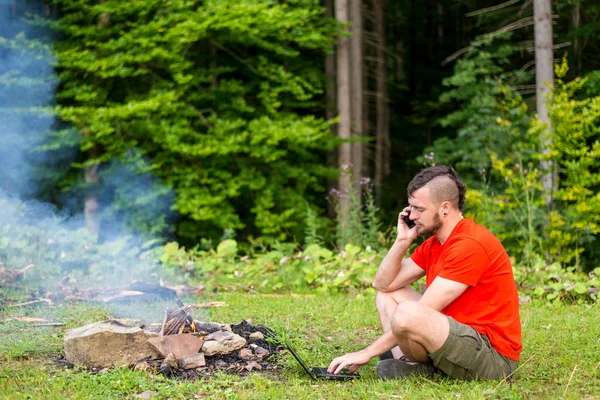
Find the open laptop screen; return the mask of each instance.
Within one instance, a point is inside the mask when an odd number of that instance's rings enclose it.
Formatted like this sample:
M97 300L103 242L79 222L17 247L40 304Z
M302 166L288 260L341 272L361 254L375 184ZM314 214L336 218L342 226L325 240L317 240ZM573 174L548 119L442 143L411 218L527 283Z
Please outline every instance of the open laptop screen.
M342 380L348 380L353 379L361 377L357 372L349 373L345 371L338 374L330 374L327 372L327 368L319 367L312 368L308 367L304 361L289 344L278 341L275 332L267 328L267 336L275 340L289 350L292 355L298 362L309 377L314 380L321 378L321 379Z

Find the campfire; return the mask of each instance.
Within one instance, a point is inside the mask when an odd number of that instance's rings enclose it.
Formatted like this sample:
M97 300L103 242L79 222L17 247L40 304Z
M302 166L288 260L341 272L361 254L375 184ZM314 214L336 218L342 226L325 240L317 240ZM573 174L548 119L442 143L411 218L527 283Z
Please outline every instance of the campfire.
M66 278L59 283L57 292L47 292L45 298L35 294L26 302L3 304L9 308L21 308L37 305L51 306L56 301L83 302L118 307L140 304L163 304L170 301L173 306L166 309L161 322L143 325L140 320L113 319L94 323L67 331L64 338L64 356L55 361L60 365L85 367L95 372L102 372L112 367L125 365L152 373L187 379L210 376L216 369L241 375L256 371L267 372L282 368L272 360L274 355L283 350L283 346L265 340L272 330L263 326L255 326L251 320L245 320L235 325L195 320L193 314L194 310L226 306L222 301L198 304L184 304L179 296L191 295L196 296L204 291L204 287L180 286L170 287L134 281L126 287L107 289L77 289L66 286ZM35 326L62 326L64 323L54 323L40 319ZM23 289L19 285L13 284L12 288ZM25 273L29 266L16 274ZM3 271L0 267L0 279Z
M173 334L194 333L198 332L194 321L191 314L191 306L186 306L178 299L178 304L180 308L173 310L167 309L165 312L165 317L160 332L160 336Z
M116 320L103 321L67 331L65 338L65 354L64 359L67 364L85 366L98 373L116 365L128 365L135 369L177 378L191 379L210 376L216 370L242 375L255 371L270 372L282 367L271 360L273 355L282 351L283 347L264 338L272 330L263 326L255 326L251 320L245 320L238 324L232 325L194 320L192 313L193 309L192 305L185 305L177 298L177 307L167 308L162 322L150 325L132 326Z

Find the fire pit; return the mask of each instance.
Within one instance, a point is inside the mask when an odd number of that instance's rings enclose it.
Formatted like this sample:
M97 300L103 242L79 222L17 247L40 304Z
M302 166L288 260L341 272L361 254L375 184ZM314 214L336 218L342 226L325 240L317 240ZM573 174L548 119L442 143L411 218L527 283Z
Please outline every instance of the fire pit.
M221 370L227 373L242 375L255 371L274 371L282 367L274 361L272 356L282 351L284 347L265 339L265 335L271 331L266 327L253 325L252 320L245 320L236 325L232 325L194 320L192 316L192 307L178 301L178 307L166 309L163 322L146 326L130 326L115 320L104 321L69 330L64 336L65 354L63 364L84 366L95 372L100 372L112 367L126 365L135 369L177 378L192 379L211 376L214 371Z

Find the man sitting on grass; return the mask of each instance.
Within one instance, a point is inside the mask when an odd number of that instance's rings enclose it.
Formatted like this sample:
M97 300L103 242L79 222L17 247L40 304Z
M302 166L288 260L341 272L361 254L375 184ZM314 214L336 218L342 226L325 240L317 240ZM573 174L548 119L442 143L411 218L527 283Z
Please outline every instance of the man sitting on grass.
M433 166L425 169L415 176L408 186L409 205L399 213L397 238L379 267L372 285L377 289L376 304L384 334L363 350L333 359L328 369L330 373L338 373L346 366L352 372L375 356L382 355L376 369L381 378L388 379L418 374L432 375L436 369L457 379L497 379L510 375L515 369L522 349L518 294L509 257L499 240L485 228L462 216L466 189L454 170L446 166ZM417 235L428 237L409 257L403 257ZM421 294L412 289L409 285L426 275L426 290ZM403 219L407 215L416 225L410 229Z

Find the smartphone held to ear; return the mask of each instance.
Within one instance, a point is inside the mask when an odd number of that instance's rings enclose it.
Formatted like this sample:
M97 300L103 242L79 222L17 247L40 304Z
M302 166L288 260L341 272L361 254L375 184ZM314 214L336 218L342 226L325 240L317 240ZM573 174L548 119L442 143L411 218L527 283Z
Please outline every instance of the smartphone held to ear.
M405 223L408 227L410 229L414 227L416 223L409 218L410 214L410 210L409 212L409 215L405 216L402 216L402 218Z

